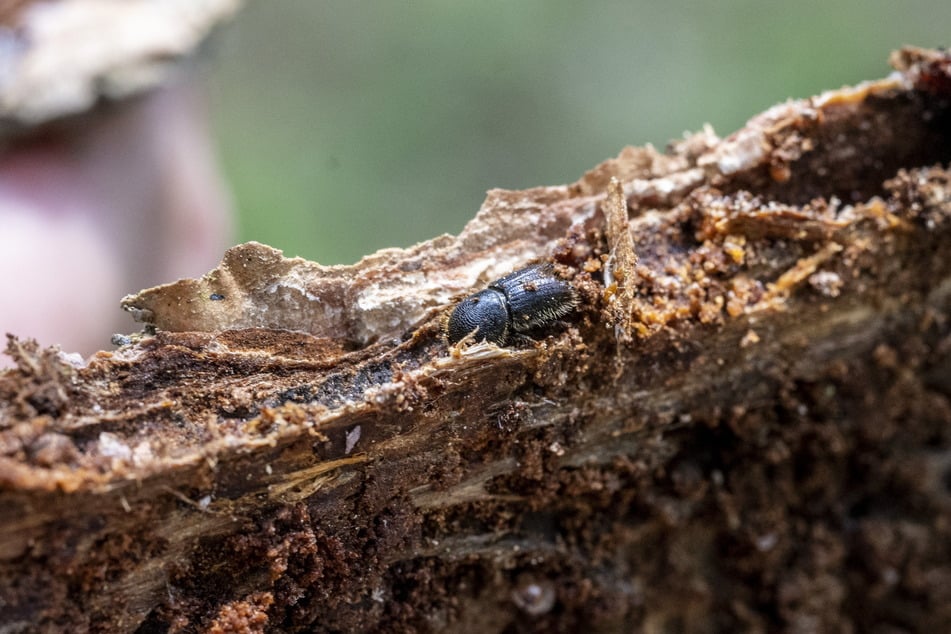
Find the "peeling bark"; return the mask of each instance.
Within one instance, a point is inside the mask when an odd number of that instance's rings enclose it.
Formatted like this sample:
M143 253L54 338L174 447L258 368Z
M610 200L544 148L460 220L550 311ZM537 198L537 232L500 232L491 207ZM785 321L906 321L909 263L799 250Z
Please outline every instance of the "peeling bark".
M666 154L630 147L569 186L492 193L462 235L375 253L353 266L322 267L253 243L233 248L209 275L144 291L122 301L148 328L118 349L72 366L61 353L11 338L8 350L19 366L0 379L0 620L8 632L32 628L111 631L598 631L867 630L877 626L939 632L951 626L951 310L951 60L946 53L907 48L892 59L901 72L885 79L774 107L725 140L705 131L672 145ZM554 262L584 300L574 316L508 348L446 345L441 325L453 301L512 270L541 259Z

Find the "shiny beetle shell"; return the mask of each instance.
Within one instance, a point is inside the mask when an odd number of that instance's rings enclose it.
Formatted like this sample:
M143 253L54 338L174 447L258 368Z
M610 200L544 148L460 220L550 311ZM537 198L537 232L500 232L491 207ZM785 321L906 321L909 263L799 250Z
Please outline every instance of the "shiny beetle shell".
M569 283L555 276L551 264L539 264L520 269L493 282L485 289L462 300L452 311L447 324L447 336L450 343L455 344L473 332L475 341L485 340L500 346L506 345L513 333L522 333L550 323L568 314L577 306L578 300L576 293Z

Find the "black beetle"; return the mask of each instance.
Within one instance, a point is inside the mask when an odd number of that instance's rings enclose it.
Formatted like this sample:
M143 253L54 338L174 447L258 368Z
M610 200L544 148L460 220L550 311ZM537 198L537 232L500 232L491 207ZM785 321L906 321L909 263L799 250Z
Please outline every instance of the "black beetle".
M492 282L487 288L462 300L451 313L447 325L447 336L451 344L457 343L475 330L475 341L485 340L500 346L505 345L512 331L522 333L536 327L548 324L571 312L578 304L577 294L570 284L555 276L551 264L538 264L521 269Z

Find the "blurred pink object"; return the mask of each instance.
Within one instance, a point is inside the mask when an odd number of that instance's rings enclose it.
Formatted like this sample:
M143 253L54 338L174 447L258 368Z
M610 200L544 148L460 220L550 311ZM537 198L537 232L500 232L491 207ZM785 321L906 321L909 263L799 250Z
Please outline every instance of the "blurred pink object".
M0 335L8 332L86 355L109 346L111 333L139 330L119 309L119 300L127 293L187 276L199 276L214 266L231 240L231 207L211 148L203 104L193 83L177 80L152 93L17 140L0 150ZM1 357L0 367L11 363Z

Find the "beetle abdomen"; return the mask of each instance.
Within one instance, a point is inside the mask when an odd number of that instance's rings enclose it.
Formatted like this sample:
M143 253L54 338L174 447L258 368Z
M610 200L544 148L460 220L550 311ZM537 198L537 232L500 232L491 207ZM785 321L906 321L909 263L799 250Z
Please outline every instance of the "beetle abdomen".
M497 288L505 294L511 318L510 328L520 332L552 322L570 313L577 306L577 295L570 284L554 276L552 266L547 264L530 266L510 274L491 284L489 288Z

